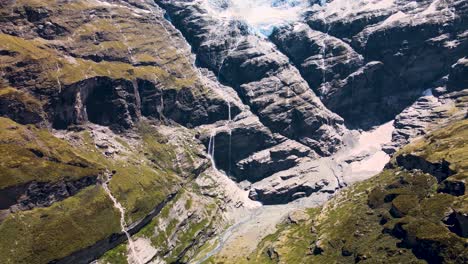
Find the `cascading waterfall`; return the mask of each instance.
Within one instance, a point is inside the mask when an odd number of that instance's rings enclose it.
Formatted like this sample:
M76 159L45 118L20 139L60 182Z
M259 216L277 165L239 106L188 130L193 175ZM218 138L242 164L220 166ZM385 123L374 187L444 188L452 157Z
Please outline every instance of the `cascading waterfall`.
M228 176L231 172L231 167L232 143L232 132L231 125L232 121L231 108L231 104L228 100L228 121L227 125L229 130L228 131L229 135L229 139L228 158Z
M213 132L210 136L208 147L208 154L210 158L212 165L215 170L217 170L214 157L215 151L215 142L216 132Z
M227 175L229 175L231 170L231 165L232 137L232 130L231 125L232 121L231 102L227 100L228 110L228 119L225 123L223 127L227 128L229 137L228 154L228 170ZM211 161L212 165L215 170L218 170L215 163L215 146L216 142L215 140L217 133L216 129L211 133L210 137L207 151Z
M331 27L330 25L326 25L327 28L325 36L322 41L320 50L321 56L322 57L321 59L322 77L322 83L323 85L326 81L326 67L327 69L326 60L326 47L327 43L326 42L328 38L330 29ZM323 17L323 21L325 22L325 15L326 14L322 13Z
M143 263L138 257L134 243L131 236L127 230L127 225L125 219L125 208L117 200L112 194L108 186L111 177L107 173L107 178L102 184L102 186L106 193L112 201L114 206L114 207L118 209L120 213L120 221L121 231L126 235L132 256L135 261L139 264L143 264Z
M236 42L234 46L234 47L229 49L226 55L222 60L219 67L217 77L219 81L220 78L220 74L221 72L225 61L230 55L233 51L237 50L237 49L239 45L242 40L242 37L239 37L239 38ZM237 33L240 35L240 32L236 32ZM238 31L238 27L237 30Z
M57 76L56 79L59 90L59 93L61 93L62 89L62 85L60 79L61 69L58 63L56 63L56 72Z

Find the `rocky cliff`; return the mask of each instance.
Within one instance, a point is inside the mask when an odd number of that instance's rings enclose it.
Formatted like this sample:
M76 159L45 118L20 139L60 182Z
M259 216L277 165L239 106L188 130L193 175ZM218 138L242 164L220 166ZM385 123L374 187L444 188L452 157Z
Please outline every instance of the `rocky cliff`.
M387 255L396 261L465 263L464 248L466 243L464 151L466 123L468 94L467 62L468 2L461 0L434 1L350 0L311 1L127 0L33 1L7 0L0 3L0 245L0 263L190 263L240 261L294 263L313 261L373 261ZM356 229L359 234L340 241L341 232L361 220L370 225L369 230ZM440 127L449 127L411 146L399 151L402 146ZM345 222L333 235L325 228L338 218ZM340 194L322 208L307 209L321 204L340 190ZM423 225L440 237L425 237ZM357 211L351 216L344 213L348 205ZM386 164L386 171L372 179L366 179L380 172ZM370 240L359 239L368 231ZM289 224L280 224L289 214ZM302 238L286 246L293 237ZM372 243L371 252L362 251ZM365 180L350 189L346 186ZM333 207L343 199L343 207Z
M378 263L382 262L399 263L463 263L467 261L466 240L467 205L465 187L467 175L466 170L466 152L467 124L466 120L443 128L405 147L397 153L384 171L376 176L344 190L322 207L291 213L285 222L281 224L277 232L265 238L260 244L259 248L246 259L239 259L238 263L328 263L332 262L345 263ZM218 263L218 259L213 259L212 263Z

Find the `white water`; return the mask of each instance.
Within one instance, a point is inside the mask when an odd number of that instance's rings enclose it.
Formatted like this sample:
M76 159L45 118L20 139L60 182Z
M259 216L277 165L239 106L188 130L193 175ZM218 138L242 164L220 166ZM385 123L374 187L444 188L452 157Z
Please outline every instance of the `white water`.
M106 181L102 183L102 186L105 191L114 204L114 207L118 209L120 213L120 222L121 230L126 236L128 240L128 244L131 252L131 255L136 263L138 264L142 264L144 263L140 260L136 251L135 245L130 234L128 233L127 229L127 225L125 219L125 209L117 200L112 194L108 186L108 182L110 181L110 176Z
M216 132L215 132L210 135L209 143L207 152L210 158L210 160L214 169L217 170L214 157L215 153L215 142Z
M266 36L270 35L273 29L276 27L298 21L301 19L303 13L309 5L308 0L202 0L204 6L208 11L211 16L226 20L235 20L242 21L249 25L255 32Z
M228 110L228 119L222 128L224 127L227 128L229 136L228 157L229 161L229 165L230 167L230 162L232 145L232 130L231 126L232 120L231 106L231 102L227 100ZM211 133L210 137L207 151L211 161L213 168L217 170L215 162L215 144L216 144L215 140L217 133L216 129ZM230 170L230 168L229 167L229 169L228 174Z
M227 125L229 129L229 138L228 157L228 169L227 174L229 175L231 172L231 165L232 147L232 130L231 126L232 120L231 108L231 104L228 100L228 121Z

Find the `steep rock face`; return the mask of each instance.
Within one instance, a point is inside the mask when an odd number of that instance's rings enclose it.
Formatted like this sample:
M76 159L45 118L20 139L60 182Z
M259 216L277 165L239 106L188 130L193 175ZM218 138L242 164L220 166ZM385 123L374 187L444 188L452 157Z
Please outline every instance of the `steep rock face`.
M140 118L141 114L158 118L166 118L190 127L227 117L227 109L225 101L207 92L198 69L194 67L189 48L176 32L165 20L159 8L150 1L137 2L131 1L121 1L114 3L87 1L80 3L72 3L57 1L62 5L42 7L40 2L29 3L21 2L8 2L2 9L0 57L2 72L1 86L16 89L16 93L2 91L0 102L2 115L7 115L21 123L40 123L62 129L70 125L74 125L89 121L99 124L112 126L118 130L131 128ZM21 114L6 110L8 106L14 106L16 110L24 109ZM103 101L104 112L96 111L97 102ZM140 38L143 31L147 33L144 39ZM164 103L163 97L169 99ZM140 92L145 94L140 98ZM61 108L66 109L62 114Z
M454 91L463 90L468 88L468 81L466 77L468 73L468 59L465 58L467 57L464 57L460 59L456 63L452 65L449 73L449 77L448 81L447 86L448 91Z
M367 66L344 78L336 79L332 82L321 82L320 90L331 91L329 97L323 99L324 105L342 116L350 126L364 128L390 120L417 99L423 91L436 85L439 79L453 71L460 71L463 67L459 65L457 70L450 67L466 54L466 25L467 9L465 1L422 1L417 3L408 1L399 2L389 1L364 1L356 2L344 0L335 0L321 5L314 5L306 16L306 22L313 29L326 33L325 39L337 37L346 42L357 52L361 54ZM290 43L294 47L299 47L304 44L300 43ZM365 75L365 80L359 80L359 76ZM350 113L344 109L354 109ZM348 65L353 66L352 60ZM342 63L349 63L344 59Z
M320 157L317 153L307 146L277 133L273 133L266 125L245 106L233 88L218 84L213 86L215 92L229 98L231 109L239 108L242 112L235 116L215 123L201 126L196 129L200 132L200 140L205 144L207 151L216 167L224 172L231 178L242 185L245 190L249 191L249 198L268 204L284 203L316 193L331 193L342 186L325 163L321 165L320 170L316 170L317 164L314 160ZM215 82L216 77L212 74L205 72L210 78L206 83Z
M7 86L0 91L0 112L6 116L22 124L32 124L30 123L38 124L47 122L46 115L42 108L41 102L34 97L30 94L26 92Z
M107 126L111 125L125 129L132 127L135 121L137 121L141 115L139 111L139 99L134 95L138 95L132 82L123 79L115 80L108 78L97 77L92 79L85 80L64 88L64 92L60 96L60 101L55 104L56 109L56 113L53 124L54 128L63 129L73 124L81 124L88 121L97 124Z
M322 32L313 30L306 24L299 23L287 26L275 30L270 38L274 44L291 59L301 72L301 74L315 92L319 95L321 99L328 98L332 91L318 90L320 84L334 80L339 80L343 79L363 65L364 61L362 56L352 49L346 42ZM329 105L324 101L325 105Z
M0 227L6 235L0 243L0 263L89 263L128 239L123 230L134 234L150 223L175 196L186 185L192 185L195 178L203 174L209 165L201 144L189 133L172 131L173 142L158 132L163 129L160 122L157 129L148 124L146 117L176 126L180 124L190 127L227 118L229 106L225 99L210 92L210 87L204 85L200 72L194 67L189 48L174 29L167 23L158 7L151 1L57 1L52 2L36 1L7 1L2 3L0 25L0 114L23 124L34 124L45 128L40 130L31 125L23 126L8 119L1 119L1 124ZM206 205L212 207L211 213L201 212L196 217L183 221L180 236L185 242L176 249L171 248L176 259L181 259L197 250L208 236L212 236L220 220L215 218L218 197L202 197ZM231 115L236 116L239 111L233 106ZM119 211L114 201L119 202L123 210ZM199 222L208 223L200 229ZM21 246L13 248L14 240ZM196 193L194 186L189 192ZM103 179L108 189L103 188Z
M384 64L378 61L373 61L366 64L348 76L344 79L322 84L319 89L328 92L327 96L324 100L330 108L343 116L350 127L359 128L368 128L387 120L391 120L395 114L401 111L402 106L410 104L417 95L410 91L405 93L401 93L395 90L392 82L395 76L385 68Z
M257 36L251 35L244 24L238 21L226 21L214 18L201 3L180 1L157 1L167 12L175 26L180 29L197 54L197 60L203 65L218 73L219 77L229 85L235 88L242 100L251 107L253 113L259 116L260 120L273 131L300 142L308 146L321 155L328 155L334 152L339 145L341 135L343 130L342 119L326 109L304 81L297 70L288 64L288 59L280 53L271 44Z
M236 105L231 105L224 99L211 93L202 95L189 88L173 89L163 88L161 83L156 84L143 80L139 80L137 84L140 98L141 98L141 107L142 115L162 120L173 120L185 126L190 128L204 124L214 122L220 120L226 120L229 116L234 117L241 111Z

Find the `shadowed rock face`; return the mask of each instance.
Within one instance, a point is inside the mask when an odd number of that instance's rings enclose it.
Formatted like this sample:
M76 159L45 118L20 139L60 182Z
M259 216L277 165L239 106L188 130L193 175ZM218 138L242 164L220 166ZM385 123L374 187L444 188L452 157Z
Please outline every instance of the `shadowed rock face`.
M401 155L396 158L397 165L402 167L408 170L420 170L426 173L428 173L436 177L439 183L455 173L449 168L450 164L447 161L443 160L439 163L432 163L420 157L409 154L406 155Z
M0 210L8 209L12 212L20 210L30 210L36 207L46 207L51 205L56 202L60 201L76 194L84 188L97 183L97 175L94 176L86 177L73 181L63 181L52 183L33 182L19 186L16 186L0 190Z
M328 82L345 78L364 64L363 57L355 51L345 42L340 39L319 31L313 30L306 24L297 23L290 26L286 26L276 29L270 37L271 41L286 55L288 56L300 71L305 80L309 83L310 87L319 95L321 99L328 98L332 91L320 90L319 87L323 82Z
M447 87L448 91L460 91L468 88L468 78L465 76L468 76L468 61L465 57L458 60L457 63L453 64L450 69L449 79L448 80Z
M396 3L392 1L364 1L356 2L345 0L333 0L321 6L313 6L304 19L307 25L299 23L276 30L270 38L292 61L298 68L304 78L316 92L326 107L343 117L347 125L354 128L368 128L392 119L419 97L424 90L439 86L439 80L450 72L459 76L463 70L462 62L452 67L463 56L466 49L466 20L468 15L466 4L462 1L421 1L417 3L406 1ZM453 82L461 85L464 81L458 80ZM451 85L453 89L465 89Z
M113 80L109 78L94 78L85 80L70 87L66 87L62 95L60 100L56 105L56 116L54 122L54 127L61 129L66 128L70 125L75 124L79 124L88 121L97 124L107 126L114 126L118 128L126 129L130 128L140 115L138 106L139 102L138 96L135 92L135 88L131 82L126 80Z
M221 80L235 89L241 98L271 131L300 142L308 146L321 155L329 155L339 148L342 134L344 130L342 119L325 108L320 101L300 75L297 69L290 65L287 57L282 54L269 42L248 32L245 24L241 22L216 20L208 15L206 10L199 4L182 1L157 1L168 13L173 24L182 31L187 40L191 43L200 64L207 67L216 73Z
M266 202L276 196L285 201L310 191L288 191L295 186L304 186L296 176L302 174L294 170L308 163L304 157L328 156L334 153L342 146L343 124L350 128L367 129L391 120L418 99L426 88L445 87L446 78L441 78L449 73L449 66L459 58L465 41L463 29L457 18L449 17L444 10L459 6L458 2L436 3L438 11L433 14L428 13L430 3L425 1L416 4L417 8L411 8L405 3L400 6L388 1L373 1L366 4L337 0L328 2L321 7L315 5L305 16L304 21L277 28L268 39L255 35L247 20L219 16L207 7L209 1L163 1L155 1L165 10L170 22L179 29L194 51L198 64L211 70L217 79L235 91L243 104L248 106L252 114L258 116L260 124L224 129L220 131L210 130L215 146L214 160L218 168L226 172L236 181L251 180L252 197ZM421 118L411 114L403 122L394 137L397 142L385 150L390 153L403 143L426 130L426 119L442 119L447 110L428 110L433 104L420 102L416 107L428 112L426 117ZM294 155L294 151L302 147L287 147L284 155L274 156L276 146L285 146L286 138L313 150L308 154ZM406 12L411 21L393 22L398 11ZM285 137L279 140L269 141L268 133L275 133ZM456 99L452 95L434 104L444 104ZM428 63L429 57L437 61L440 56L445 56L442 63ZM202 139L206 147L210 144L209 136L205 134ZM435 39L438 35L448 33L448 39ZM273 177L285 185L273 186ZM446 49L451 40L457 40L456 45ZM455 67L451 78L461 75ZM388 38L394 35L396 41L385 41L384 36ZM464 17L464 11L457 11L456 16ZM266 128L269 132L257 133L260 128ZM333 191L334 181L328 188ZM415 123L414 127L403 125ZM320 180L314 176L314 182Z
M192 89L187 88L179 89L165 89L161 88L161 84L155 84L151 82L139 79L137 84L141 102L141 110L143 116L151 117L162 120L167 119L173 120L180 124L190 128L204 124L211 123L221 120L225 120L229 118L229 110L232 118L235 118L241 111L237 105L231 105L222 98L215 97L211 94L206 96L197 96Z

